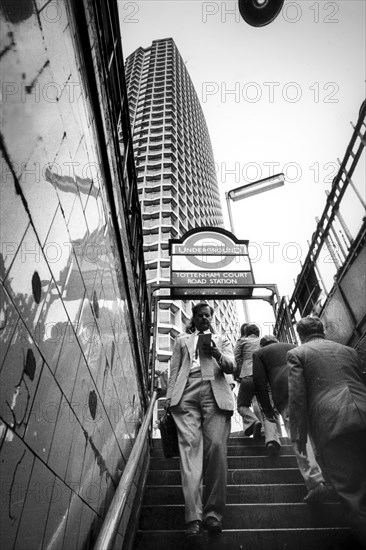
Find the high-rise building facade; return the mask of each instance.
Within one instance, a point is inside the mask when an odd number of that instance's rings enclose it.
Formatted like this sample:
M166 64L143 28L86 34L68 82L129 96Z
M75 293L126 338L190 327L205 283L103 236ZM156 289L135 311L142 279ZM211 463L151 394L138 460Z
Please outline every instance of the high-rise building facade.
M139 194L143 218L144 252L147 282L160 283L169 282L170 272L169 239L180 237L193 228L210 226L224 227L218 186L210 137L200 102L183 60L173 39L154 40L150 48L139 48L126 59L126 78ZM163 369L170 357L175 336L183 330L185 323L191 315L191 302L175 302L159 299L157 351L159 367ZM234 339L237 332L237 321L236 306L234 302L218 301L214 303L216 329L223 330Z

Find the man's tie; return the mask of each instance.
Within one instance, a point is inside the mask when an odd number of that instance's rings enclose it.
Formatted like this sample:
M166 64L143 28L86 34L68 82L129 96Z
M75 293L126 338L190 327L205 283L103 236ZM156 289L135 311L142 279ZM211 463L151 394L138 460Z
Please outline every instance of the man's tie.
M199 334L198 335L197 342L195 352L195 358L198 359L199 355L199 350L198 346L199 340L199 335L205 334L203 333L205 332L201 331L197 333Z
M198 341L197 339L196 353L196 357L197 359L199 355L200 366L201 368L201 373L203 380L213 380L214 378L213 363L212 358L208 356L203 353L201 348L198 347ZM198 332L198 336L201 334L206 334L202 331Z

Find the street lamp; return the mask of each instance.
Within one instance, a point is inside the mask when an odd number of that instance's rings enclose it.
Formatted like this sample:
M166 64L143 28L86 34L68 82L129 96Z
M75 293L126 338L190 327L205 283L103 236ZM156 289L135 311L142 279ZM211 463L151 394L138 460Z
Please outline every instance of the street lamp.
M284 0L239 0L238 5L240 14L245 21L250 25L256 27L261 27L269 24L277 17L281 10L284 2Z
M283 186L285 181L283 172L275 175L243 185L229 191L225 195L226 199L230 225L231 232L234 233L234 227L232 214L230 201L232 200L234 202L268 191L275 188Z
M283 186L285 181L283 172L275 175L240 186L225 193L229 218L231 232L234 233L234 227L230 201L235 202L276 188ZM243 309L246 322L249 320L249 314L246 302L247 301L243 300Z

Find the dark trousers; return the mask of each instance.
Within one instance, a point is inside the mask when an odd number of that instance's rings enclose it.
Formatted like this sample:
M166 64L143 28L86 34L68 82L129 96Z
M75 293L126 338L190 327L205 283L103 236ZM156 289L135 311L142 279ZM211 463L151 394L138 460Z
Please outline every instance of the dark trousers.
M269 423L263 416L255 395L255 388L252 375L244 377L241 381L237 398L237 408L239 413L243 419L243 428L244 434L248 436L252 435L254 426L258 421L264 426L265 422Z
M356 539L366 548L366 430L348 433L333 439L321 450L319 459L325 478L329 480L340 497L347 511L351 530Z

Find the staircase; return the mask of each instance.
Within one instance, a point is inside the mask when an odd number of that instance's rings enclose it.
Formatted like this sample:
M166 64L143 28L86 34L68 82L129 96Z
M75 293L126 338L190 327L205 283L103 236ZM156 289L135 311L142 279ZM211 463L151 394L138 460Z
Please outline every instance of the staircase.
M230 436L228 454L229 466L227 504L224 520L224 531L219 535L209 535L205 531L198 548L215 550L355 550L356 546L345 523L344 515L336 498L331 502L310 506L302 503L306 490L288 439L283 437L280 456L273 458L267 457L264 441L257 442L250 438ZM184 509L178 458L167 459L163 457L160 441L155 439L153 443L151 462L135 541L134 550L180 550L193 548L192 541L188 546L184 536Z

